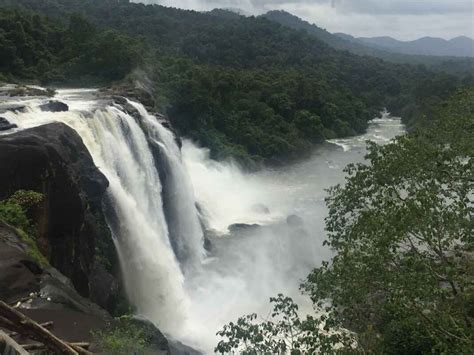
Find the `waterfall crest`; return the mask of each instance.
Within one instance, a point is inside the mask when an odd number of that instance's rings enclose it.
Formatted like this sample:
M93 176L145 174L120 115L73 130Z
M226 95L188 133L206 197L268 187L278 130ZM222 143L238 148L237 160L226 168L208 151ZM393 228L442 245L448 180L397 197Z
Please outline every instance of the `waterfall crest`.
M137 313L153 322L165 333L175 333L184 325L189 306L189 300L185 291L183 270L191 270L199 266L204 256L203 234L193 198L192 185L182 164L180 150L172 132L166 128L139 103L128 101L137 111L140 117L133 116L119 105L111 104L100 107L93 107L86 102L68 101L71 95L79 96L77 92L68 90L61 99L80 110L56 113L42 112L39 108L41 100L29 100L24 113L8 112L8 118L22 129L58 121L67 124L78 132L97 166L111 183L107 192L107 200L104 206L108 223L113 235L120 261L127 294ZM159 156L155 155L153 147L159 150ZM165 196L162 184L167 184ZM168 211L164 209L164 198ZM160 175L160 169L166 173Z

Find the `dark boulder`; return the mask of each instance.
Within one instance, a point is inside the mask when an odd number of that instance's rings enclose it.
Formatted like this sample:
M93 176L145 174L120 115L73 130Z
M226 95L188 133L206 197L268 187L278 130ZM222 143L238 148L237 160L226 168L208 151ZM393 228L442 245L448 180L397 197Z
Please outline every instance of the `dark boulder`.
M107 256L107 271L112 272L114 267L118 268L114 246L102 212L102 201L109 183L104 175L96 168L90 155L79 136L73 129L62 123L53 123L0 137L0 200L8 197L20 189L31 190L43 193L45 197L41 211L35 223L38 227L38 246L53 267L70 279L78 292L85 297L98 292L92 289L102 282L96 279L91 283L91 277L96 269L95 262ZM93 277L103 278L104 284L108 284L109 277L102 273ZM107 307L107 303L100 306Z
M13 128L17 128L17 125L15 124L11 124L6 118L2 117L0 117L0 131L4 131L9 130Z
M304 225L304 222L302 218L296 215L291 215L287 217L287 224L292 227L299 227Z
M59 101L52 100L47 103L42 105L40 105L40 109L45 112L65 112L69 110L69 106L68 105L64 103Z
M114 100L118 97L126 97L139 102L143 104L147 109L147 110L152 111L156 104L154 97L155 95L153 82L146 78L141 78L144 80L139 80L132 83L124 81L111 87L102 90L103 96L111 96Z
M113 99L114 103L120 106L124 112L125 112L135 119L136 122L140 124L141 120L141 116L139 112L134 106L130 104L126 97L118 96L114 96Z
M17 113L18 112L25 112L26 110L26 106L22 105L12 104L4 104L0 105L0 113L2 114L9 111Z

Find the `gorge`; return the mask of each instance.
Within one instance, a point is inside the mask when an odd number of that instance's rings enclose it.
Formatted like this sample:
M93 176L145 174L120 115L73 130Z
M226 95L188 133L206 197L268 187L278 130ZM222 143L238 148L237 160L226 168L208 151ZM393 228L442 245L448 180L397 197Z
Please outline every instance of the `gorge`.
M318 263L331 257L331 250L321 245L325 238L324 221L327 211L324 201L327 188L344 180L343 168L348 164L362 161L365 153L365 140L371 140L382 145L405 131L400 119L391 117L387 112L372 121L365 135L328 141L316 149L308 159L294 163L289 167L269 168L253 173L245 173L232 161L215 161L210 159L208 150L175 135L164 118L151 113L139 102L121 97L111 97L92 89L61 89L52 97L9 97L4 101L2 117L17 127L0 133L0 142L14 140L16 136L62 124L73 129L83 142L95 165L108 183L100 185L105 189L100 207L117 251L127 296L136 314L151 321L168 337L205 353L212 353L216 342L215 333L226 323L247 312L269 313L267 299L282 291L300 303L301 312L309 312L312 304L300 294L299 283ZM43 108L52 102L64 103L68 109L57 111ZM71 277L76 287L80 282ZM60 140L66 147L70 143Z

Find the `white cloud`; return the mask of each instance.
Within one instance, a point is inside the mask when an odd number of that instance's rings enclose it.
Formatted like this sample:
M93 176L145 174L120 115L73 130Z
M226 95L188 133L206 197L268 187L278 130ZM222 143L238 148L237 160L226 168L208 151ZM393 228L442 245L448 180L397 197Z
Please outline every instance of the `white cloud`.
M285 10L294 14L331 32L344 32L356 36L377 36L388 35L400 39L408 40L426 36L449 38L461 35L474 37L473 0L134 0L135 2L156 3L166 6L203 11L208 11L217 8L239 8L248 13L259 14L275 9Z

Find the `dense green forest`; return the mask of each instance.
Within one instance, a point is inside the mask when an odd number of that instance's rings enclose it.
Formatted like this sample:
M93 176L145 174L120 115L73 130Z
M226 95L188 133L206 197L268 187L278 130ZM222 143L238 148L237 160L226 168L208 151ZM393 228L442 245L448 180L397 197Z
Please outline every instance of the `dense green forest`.
M225 326L218 334L222 339L215 350L223 354L240 348L244 354L274 353L334 353L333 346L338 346L341 353L408 354L470 354L474 346L474 333L472 327L474 316L473 252L474 252L472 215L474 211L472 202L474 142L474 89L457 93L449 101L438 104L431 121L385 146L370 144L366 162L347 166L346 184L333 187L326 201L330 209L326 222L328 238L325 243L335 251L334 257L312 272L301 287L313 302L316 314L300 319L297 306L291 299L281 295L271 299L274 309L270 317L262 322L256 315L249 315Z
M0 71L3 75L3 80L11 81L17 78L27 80L38 79L42 82L68 82L77 81L81 82L89 76L88 82L95 80L106 82L121 79L140 63L139 47L133 39L114 30L100 31L79 15L71 15L67 25L63 27L37 13L7 9L1 9L0 14Z
M177 130L210 148L214 158L233 157L249 166L258 163L275 163L304 154L313 144L329 138L353 135L364 131L369 120L385 107L404 118L409 123L422 112L429 115L432 104L453 93L458 87L473 82L471 77L461 78L442 73L435 74L424 67L389 63L374 57L361 57L347 52L337 51L309 33L292 29L264 18L244 17L222 11L203 13L132 3L126 0L0 0L0 4L8 7L1 10L2 28L0 39L5 43L0 70L6 79L30 80L35 79L47 84L73 80L79 85L124 79L128 75L133 78L133 68L143 68L153 84L158 110L168 114ZM39 13L23 12L21 6Z

